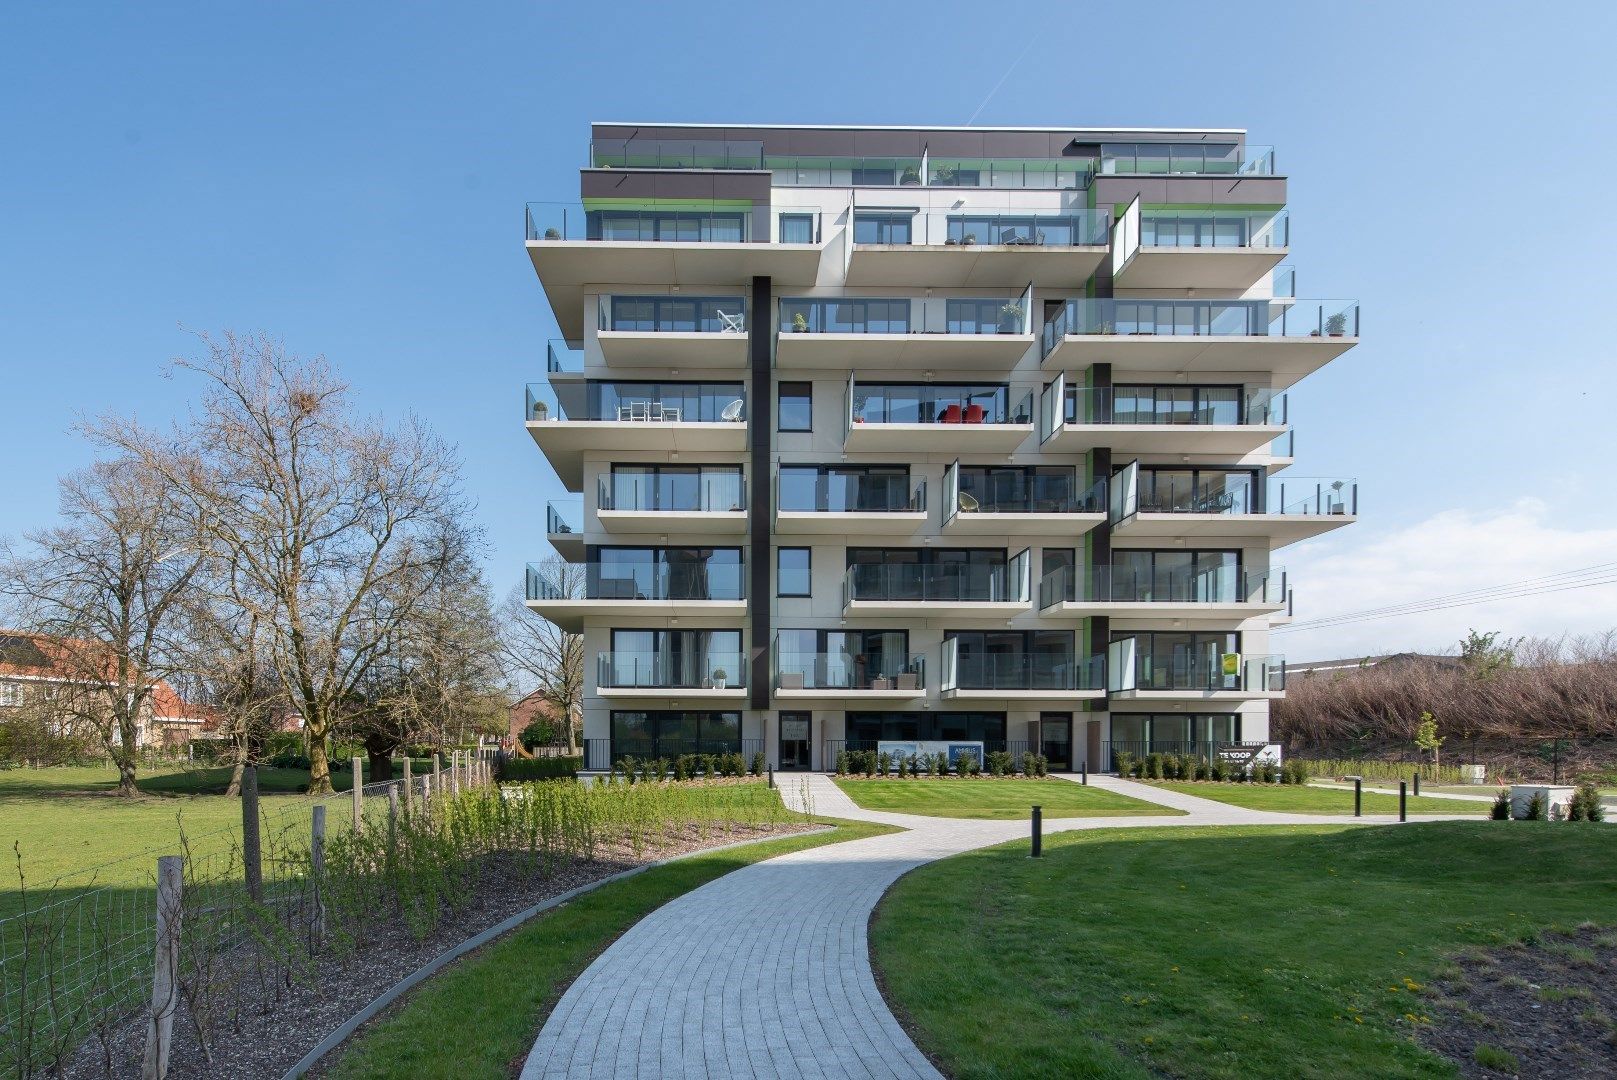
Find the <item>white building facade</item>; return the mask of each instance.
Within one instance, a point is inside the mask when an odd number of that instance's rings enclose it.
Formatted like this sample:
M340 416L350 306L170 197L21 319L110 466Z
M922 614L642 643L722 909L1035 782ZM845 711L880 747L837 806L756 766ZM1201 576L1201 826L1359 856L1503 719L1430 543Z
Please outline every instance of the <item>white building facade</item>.
M547 506L546 533L565 566L530 566L528 604L585 640L585 767L688 753L760 753L778 769L832 768L839 750L920 741L1045 754L1052 769L1109 769L1118 751L1208 754L1269 739L1269 703L1284 692L1285 668L1269 632L1293 612L1283 548L1354 521L1359 493L1351 480L1293 480L1287 389L1358 342L1357 302L1295 297L1285 185L1273 154L1234 130L967 129L596 124L579 203L530 205L526 246L564 337L547 350L547 381L528 387L524 424L574 499Z

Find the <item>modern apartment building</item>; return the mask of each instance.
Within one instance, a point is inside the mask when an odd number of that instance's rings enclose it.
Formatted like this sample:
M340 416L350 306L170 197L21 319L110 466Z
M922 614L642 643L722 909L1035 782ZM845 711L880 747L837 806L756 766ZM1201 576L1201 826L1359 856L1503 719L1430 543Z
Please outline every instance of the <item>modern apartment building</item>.
M1109 768L1117 751L1200 751L1267 740L1269 703L1284 692L1285 666L1269 635L1293 610L1282 549L1355 520L1356 483L1294 478L1286 389L1358 342L1356 302L1297 298L1290 266L1287 182L1271 149L1250 146L1241 130L740 126L595 124L577 202L530 204L525 244L563 336L547 349L548 381L528 387L524 424L568 490L581 496L546 508L547 536L566 567L529 567L531 608L584 637L586 767L691 752L761 752L780 769L831 768L838 750L932 741L1047 754L1053 769Z

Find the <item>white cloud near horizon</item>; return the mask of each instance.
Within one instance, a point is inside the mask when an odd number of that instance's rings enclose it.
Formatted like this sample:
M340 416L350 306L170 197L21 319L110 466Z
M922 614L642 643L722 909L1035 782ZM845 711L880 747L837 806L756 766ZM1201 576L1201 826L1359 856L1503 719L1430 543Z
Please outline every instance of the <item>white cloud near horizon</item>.
M1296 598L1296 623L1376 609L1617 562L1617 528L1572 528L1556 523L1550 506L1536 499L1524 499L1496 512L1444 511L1408 526L1364 535L1362 522L1331 536L1276 552L1275 563L1286 566ZM1451 651L1470 628L1501 631L1506 636L1554 637L1597 633L1617 628L1617 582L1273 635L1271 648L1295 662L1404 651Z

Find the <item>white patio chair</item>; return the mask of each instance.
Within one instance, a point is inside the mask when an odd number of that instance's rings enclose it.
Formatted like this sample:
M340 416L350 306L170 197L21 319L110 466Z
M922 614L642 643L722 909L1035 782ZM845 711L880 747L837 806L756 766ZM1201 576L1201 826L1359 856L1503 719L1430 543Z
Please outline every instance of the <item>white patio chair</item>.
M744 333L744 313L728 314L719 309L717 315L722 324L722 333Z
M740 422L745 402L741 399L737 399L726 405L721 414L721 421L726 422Z
M643 400L633 400L628 403L629 421L649 421L651 417L651 402Z

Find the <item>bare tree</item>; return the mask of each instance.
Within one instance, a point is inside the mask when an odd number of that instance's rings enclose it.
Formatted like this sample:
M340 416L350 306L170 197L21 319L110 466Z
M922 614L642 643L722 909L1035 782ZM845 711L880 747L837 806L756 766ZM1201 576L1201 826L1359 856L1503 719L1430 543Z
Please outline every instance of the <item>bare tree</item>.
M194 543L193 522L161 475L136 456L98 462L60 481L60 526L26 534L24 554L0 548L0 577L29 631L42 635L52 669L61 676L53 704L66 721L92 725L119 770L119 795L134 797L140 719L149 713L154 686L177 671L171 639L174 618L205 558Z
M203 335L204 355L175 363L178 369L200 375L206 387L196 417L165 447L153 448L153 435L130 424L119 430L119 445L157 461L207 525L207 545L235 574L240 601L267 634L271 661L304 725L309 747L311 793L331 792L327 742L346 705L356 698L373 665L384 659L420 596L467 546L469 536L455 453L413 416L394 426L358 414L348 402L348 390L322 358L299 359L270 337L225 335L217 340Z
M575 717L581 715L584 681L584 649L583 636L566 631L527 607L524 589L516 588L506 597L500 612L500 642L502 658L509 678L527 693L536 688L541 697L556 708L569 755L577 752L579 734L575 727ZM583 597L585 580L584 567L552 556L536 569L562 597Z
M260 615L237 602L230 578L204 574L196 596L186 605L183 617L185 632L178 649L185 671L181 678L187 699L206 706L214 724L214 732L230 741L232 770L225 794L239 795L245 765L260 762L267 738L276 730L278 717L285 712L287 700L284 687L269 659L271 649L268 633L260 625Z

